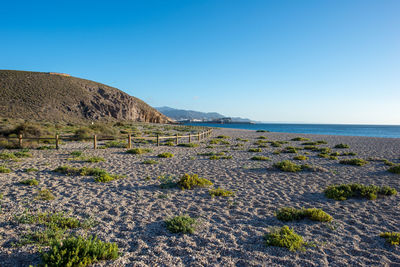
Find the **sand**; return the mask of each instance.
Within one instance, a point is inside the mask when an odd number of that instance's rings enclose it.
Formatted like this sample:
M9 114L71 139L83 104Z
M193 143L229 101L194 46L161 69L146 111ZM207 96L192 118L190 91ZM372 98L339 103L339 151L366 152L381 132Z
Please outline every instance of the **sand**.
M271 154L276 148L268 146L259 153L252 153L247 151L261 134L271 140L287 140L299 136L328 141L327 148L342 142L350 145L350 149L332 149L336 151L352 151L359 155L339 158L384 158L400 164L400 139L275 133L260 133L244 130L216 129L212 136L229 135L231 146L216 145L212 150L204 143L198 148L174 147L147 145L153 149L152 153L141 155L130 155L123 152L127 149L116 148L97 150L91 149L91 144L73 143L64 144L59 151L46 151L32 150L33 157L8 164L14 172L0 175L0 193L4 194L0 219L0 266L27 266L41 263L39 249L35 245L13 246L26 231L35 229L34 225L16 223L14 217L28 209L32 211L64 211L80 219L92 217L99 223L89 230L77 230L77 234L95 234L102 240L118 243L122 256L114 261L100 262L94 266L355 266L400 266L400 248L387 244L378 234L384 231L400 231L400 216L399 195L375 200L355 199L336 201L325 197L323 191L328 185L338 183L359 183L391 186L400 191L400 176L387 172L388 167L381 162L373 162L361 167L343 165L337 160L318 158L316 152L311 152L309 160L303 162L324 168L326 172L310 172L288 173L271 168L274 162L293 158L293 154ZM180 176L186 173L194 173L212 181L215 187L222 187L236 192L234 198L210 198L207 187L193 190L161 189L157 177L163 174ZM273 227L278 227L289 225L307 241L315 242L316 247L310 247L304 252L291 252L285 248L265 246L263 235ZM323 223L306 220L284 223L276 219L274 212L283 206L320 208L334 217L333 223ZM93 166L103 168L111 173L126 175L126 178L106 183L96 183L91 176L67 176L52 172L56 167L67 164L78 167ZM192 235L172 234L166 229L164 221L172 216L185 214L199 218L198 230ZM99 163L89 163L68 161L69 153L79 147L85 154L104 157L107 161ZM34 195L38 188L48 188L57 196L53 201L34 201ZM226 151L233 159L211 160L197 153ZM34 177L40 182L38 187L20 185L19 181ZM253 155L270 156L271 161L259 162L249 160ZM176 157L159 160L156 155L163 152L172 152ZM158 165L146 165L141 163L148 158L159 161ZM38 172L28 173L21 171L30 167L39 168ZM242 150L233 150L236 143L244 143ZM302 142L290 141L288 145L299 146ZM249 139L246 143L236 141L237 137Z

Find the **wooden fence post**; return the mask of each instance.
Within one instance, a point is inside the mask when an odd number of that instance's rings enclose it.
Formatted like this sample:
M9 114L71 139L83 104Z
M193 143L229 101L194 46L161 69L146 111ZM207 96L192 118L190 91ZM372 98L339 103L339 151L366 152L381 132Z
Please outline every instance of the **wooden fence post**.
M20 134L19 137L19 147L22 148L22 134Z
M56 149L59 149L59 136L57 133L55 137L56 143Z
M93 140L93 145L94 149L97 149L97 137L95 134Z
M128 134L128 149L131 149L132 147L131 136L132 135Z
M157 134L157 146L161 145L160 144L159 134Z
M178 145L178 134L176 134L176 145Z

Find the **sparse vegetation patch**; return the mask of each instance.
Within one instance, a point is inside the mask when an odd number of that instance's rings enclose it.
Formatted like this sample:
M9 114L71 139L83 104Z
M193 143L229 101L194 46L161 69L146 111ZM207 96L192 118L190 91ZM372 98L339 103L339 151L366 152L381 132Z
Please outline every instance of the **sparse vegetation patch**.
M396 195L397 191L393 188L386 186L378 187L380 186L370 185L357 184L346 184L332 185L325 189L324 193L325 193L326 197L337 200L345 200L352 197L357 197L366 198L372 200L377 199L378 195L387 196Z
M224 197L229 197L234 195L235 194L231 191L230 191L219 187L215 189L211 189L209 192L210 196L213 197L219 196Z
M367 161L363 159L356 158L354 159L350 159L342 160L338 163L342 164L347 165L362 166L368 163Z
M396 246L400 244L400 232L384 232L380 234L380 237L384 238L386 241L388 243L392 245Z
M301 250L305 250L305 247L309 245L308 243L303 240L303 237L294 232L294 230L285 225L281 228L276 228L271 231L271 232L264 235L264 239L266 243L266 246L275 246L288 248L291 251Z
M212 185L212 182L204 178L200 178L197 174L184 174L180 179L178 182L178 186L182 189L192 189L198 187L206 187Z
M304 209L306 208L298 209L297 209L290 207L285 207L280 209L276 212L276 216L278 220L285 221L294 221L303 219L307 218L313 221L326 222L328 222L332 221L332 217L321 209L313 208Z
M167 229L171 232L174 233L192 234L194 233L196 228L197 222L195 218L192 218L188 215L184 215L182 216L176 216L165 221Z
M286 161L279 162L274 164L273 167L277 168L282 171L289 172L298 172L302 170L301 166L294 163L288 160L284 160Z

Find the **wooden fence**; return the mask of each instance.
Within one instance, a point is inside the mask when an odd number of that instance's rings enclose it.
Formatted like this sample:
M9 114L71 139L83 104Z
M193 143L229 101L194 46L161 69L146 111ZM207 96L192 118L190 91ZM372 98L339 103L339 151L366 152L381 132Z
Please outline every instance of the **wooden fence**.
M42 140L55 140L56 149L59 149L60 145L60 141L64 140L65 141L93 140L93 149L97 149L98 141L124 140L126 138L117 138L110 136L101 136L93 135L93 137L83 138L79 138L75 136L65 136L55 135L55 137L23 137L21 134L17 137L0 137L0 139L6 139L8 140L13 139L17 139L19 147L23 148L23 140L35 140L39 142ZM132 148L132 143L136 140L154 140L158 147L164 139L174 140L175 144L178 145L181 139L185 139L190 143L196 141L200 142L202 140L210 136L213 130L211 129L195 134L190 134L181 136L177 134L172 136L159 136L159 135L152 137L135 137L128 134L127 137L127 148Z

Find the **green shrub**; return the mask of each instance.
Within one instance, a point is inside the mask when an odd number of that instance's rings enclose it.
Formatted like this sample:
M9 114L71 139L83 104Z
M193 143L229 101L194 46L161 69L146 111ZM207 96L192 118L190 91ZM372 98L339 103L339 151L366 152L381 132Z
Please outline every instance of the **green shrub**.
M386 242L392 245L396 246L400 244L400 232L382 232L384 233L380 233L380 237L381 237L385 238Z
M397 166L394 166L388 169L389 172L397 174L400 174L400 165L395 165Z
M123 178L123 176L114 174L110 174L104 170L103 170L99 168L90 168L86 167L80 168L81 169L68 166L59 166L53 171L69 175L91 176L95 177L94 178L95 182L108 182L114 180Z
M35 179L26 179L28 180L24 180L20 182L22 184L32 186L32 185L36 186L40 183Z
M157 157L162 158L170 158L174 157L174 154L167 152L163 152L165 153L158 154Z
M226 139L231 138L229 136L221 135L220 135L215 138L222 139Z
M329 155L331 156L338 156L342 155L338 152L334 152Z
M210 196L213 197L219 196L224 197L229 197L234 195L234 193L232 191L226 190L222 188L219 188L219 187L215 189L211 189L209 192Z
M309 146L314 146L319 144L316 142L305 142L300 145Z
M301 166L298 165L288 160L283 160L285 161L279 162L274 164L273 167L280 169L281 171L290 172L298 172L302 170Z
M132 148L134 149L130 149L126 151L126 153L131 154L138 154L151 153L152 151L151 149L145 148Z
M355 158L356 159L352 159L342 160L338 163L342 164L347 165L362 166L368 163L366 160Z
M266 244L266 246L275 246L288 248L291 251L301 250L305 250L305 246L308 246L309 244L303 240L303 237L294 232L294 230L285 225L281 228L274 229L269 233L265 234L264 237Z
M165 221L167 229L171 232L174 233L192 234L194 233L196 229L197 221L195 218L191 218L191 217L187 215L182 215L184 216L176 216Z
M158 164L158 161L154 160L153 160L149 159L151 160L146 160L141 163L145 164L152 165L154 164Z
M196 155L203 156L215 156L213 155L219 156L223 156L226 154L223 152L217 152L219 153L213 152L207 152L205 153L199 153Z
M304 209L306 208L298 209L297 209L289 207L285 207L280 209L279 209L277 213L276 214L277 219L281 220L282 221L291 221L300 220L306 218L307 218L313 221L325 222L329 222L332 221L332 217L328 214L323 211L324 210L314 208Z
M312 150L318 152L322 153L327 154L331 153L331 148L327 147L319 147L321 148L316 147L316 148Z
M104 162L105 160L104 158L96 156L92 157L90 157L85 159L84 161L87 162L93 163Z
M1 153L0 154L0 159L3 160L13 160L17 158L14 154L15 153L3 152Z
M306 160L310 159L306 156L302 155L298 155L293 158L295 160Z
M293 141L309 141L310 139L309 138L297 137L290 140Z
M80 175L80 169L65 165L66 166L60 166L53 170L53 172L56 172L64 174L69 176L70 175Z
M378 195L396 195L397 191L393 188L386 186L378 187L380 186L371 185L367 186L362 184L342 184L338 185L331 185L326 188L324 192L326 197L337 200L345 200L352 197L359 197L366 198L372 200L376 199Z
M36 213L36 214L24 212L23 214L14 217L18 223L31 224L42 224L49 228L58 229L71 229L80 227L83 225L77 218L65 216L65 213L61 212L51 213Z
M12 170L4 166L0 166L0 173L10 173L11 171Z
M200 146L196 143L182 143L178 144L178 146L183 147L192 147L190 148L194 147L196 147Z
M265 137L266 136L260 136L256 138L259 139L263 140L264 138L264 140L269 138Z
M32 157L32 154L24 151L20 151L18 152L14 152L14 155L18 158L25 158Z
M249 160L262 161L267 161L271 159L269 157L261 156L254 156Z
M70 154L71 156L75 158L78 157L82 156L83 152L81 151L72 151Z
M306 150L311 150L316 151L314 150L319 149L315 146L310 145L308 146L304 146L303 149Z
M184 174L177 183L178 185L182 190L187 189L192 189L198 187L204 187L212 185L212 182L204 178L200 178L197 174L191 174L193 175L188 174Z
M107 148L126 148L128 144L124 141L119 141L113 140L115 141L111 141L105 142L104 146Z
M350 148L350 146L346 144L340 143L342 144L338 144L334 146L334 148L341 149Z
M163 145L168 146L173 146L176 144L172 141L168 141L164 143L163 144Z
M237 141L246 142L248 142L250 140L241 138L236 138Z
M23 170L28 173L31 172L36 172L39 170L35 168L26 168L28 169Z
M251 148L247 150L249 151L247 152L262 152L261 148Z
M358 153L350 152L344 152L339 156L356 156L357 154Z
M42 189L38 191L36 196L35 198L36 200L40 200L47 201L55 199L55 197L51 192L49 189Z
M295 147L294 147L289 146L285 148L280 152L285 153L297 153L297 151Z
M118 258L119 254L117 244L103 242L94 237L85 238L77 236L77 237L72 236L62 240L58 240L52 244L49 251L42 254L43 263L49 266L87 266L102 260L112 260Z
M50 245L54 242L63 238L65 233L65 230L57 229L49 228L51 229L47 229L35 231L30 231L22 236L21 240L17 244L22 246L28 244L37 244L45 246L49 246Z
M282 144L276 141L271 141L270 144L272 147L280 147Z

